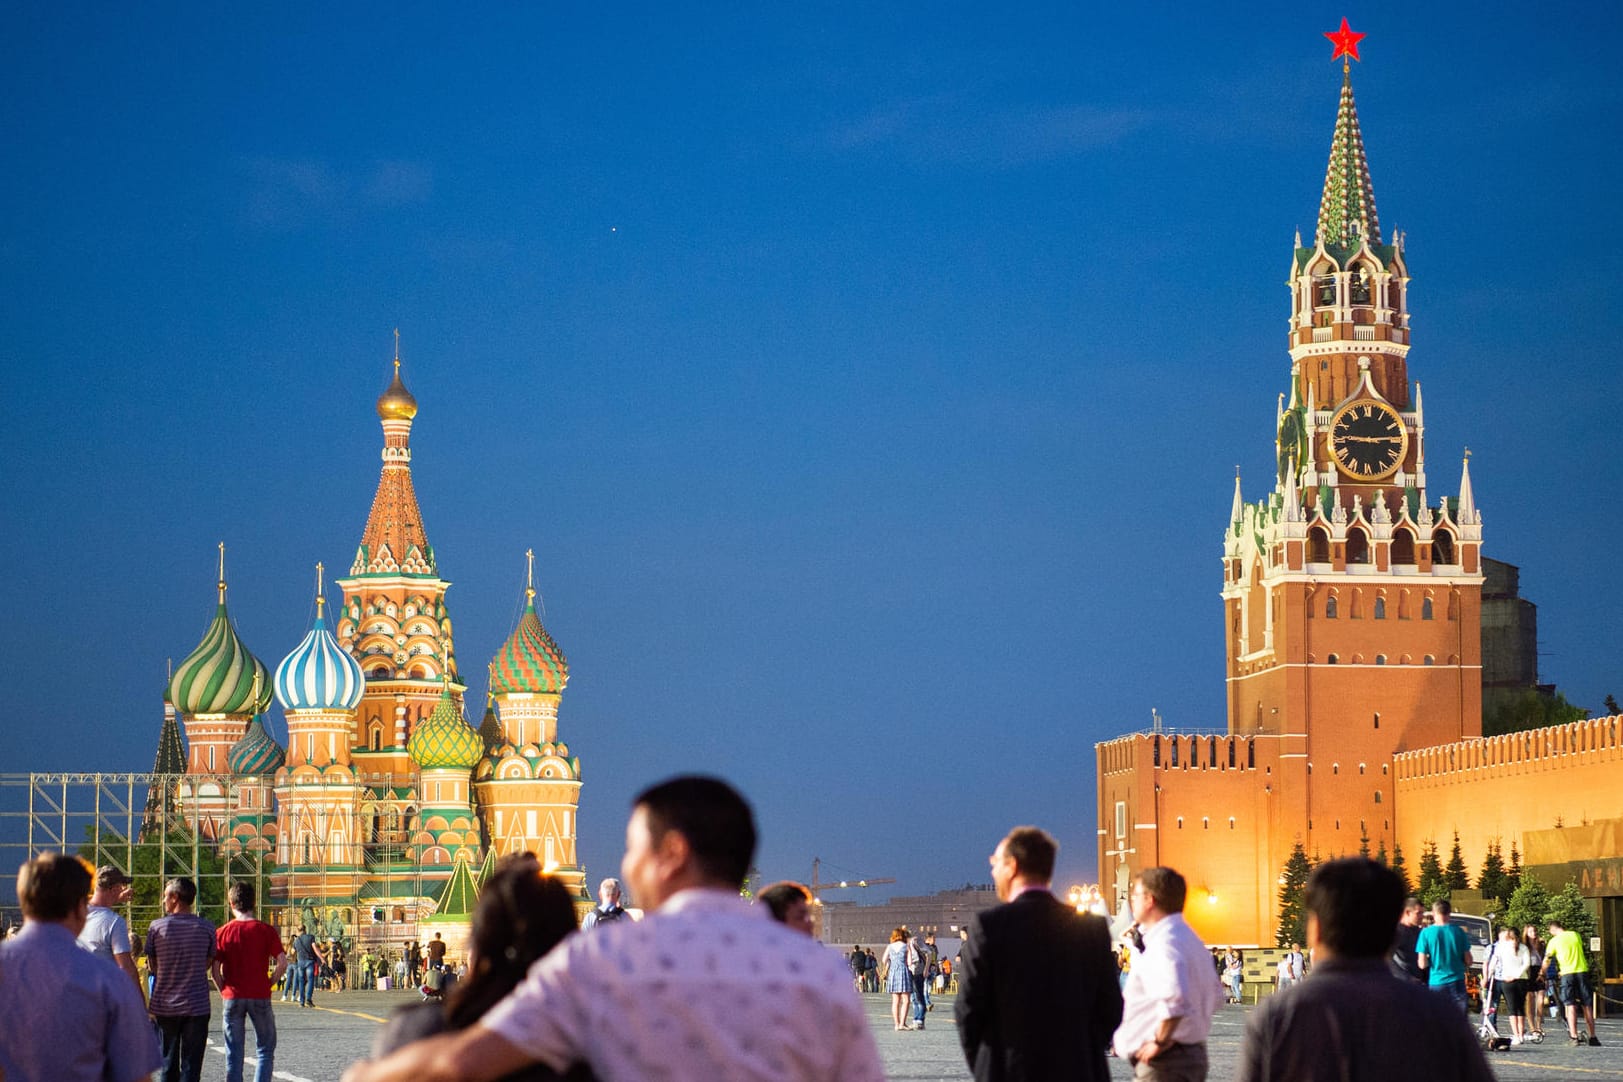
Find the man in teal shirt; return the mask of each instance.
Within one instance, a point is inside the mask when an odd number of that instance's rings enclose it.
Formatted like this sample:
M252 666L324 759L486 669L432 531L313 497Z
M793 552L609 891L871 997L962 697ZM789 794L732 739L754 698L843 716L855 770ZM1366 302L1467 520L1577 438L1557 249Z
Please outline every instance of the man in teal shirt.
M1426 974L1429 988L1454 1000L1462 1013L1468 1013L1468 998L1465 982L1465 971L1471 948L1469 936L1460 928L1450 923L1451 903L1445 899L1436 901L1432 908L1434 922L1420 932L1416 945L1418 964Z

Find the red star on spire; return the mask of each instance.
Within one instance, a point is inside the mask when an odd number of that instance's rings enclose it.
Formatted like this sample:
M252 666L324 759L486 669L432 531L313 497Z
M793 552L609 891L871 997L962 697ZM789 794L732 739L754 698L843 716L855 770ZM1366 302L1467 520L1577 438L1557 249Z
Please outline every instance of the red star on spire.
M1358 52L1358 43L1367 34L1354 32L1350 30L1347 19L1343 16L1339 30L1332 32L1327 32L1323 35L1331 40L1335 47L1331 60L1347 56L1354 60L1360 60Z

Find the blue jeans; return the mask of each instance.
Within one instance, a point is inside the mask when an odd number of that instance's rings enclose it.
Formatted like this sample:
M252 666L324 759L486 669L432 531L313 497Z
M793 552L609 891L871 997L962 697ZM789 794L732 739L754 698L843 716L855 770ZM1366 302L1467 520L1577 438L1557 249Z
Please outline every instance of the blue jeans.
M226 1072L227 1082L243 1082L244 1047L244 1017L251 1021L254 1029L258 1062L255 1074L255 1082L270 1082L274 1068L274 1056L277 1040L275 1021L271 1002L267 999L247 999L234 997L223 1000L224 1034L227 1061Z
M156 1016L155 1021L159 1033L164 1064L162 1075L163 1082L199 1082L206 1045L209 1015L196 1016Z
M911 999L914 1022L922 1026L924 1022L928 1003L928 994L926 986L927 978L916 978L911 978Z
M312 1002L312 998L316 983L316 962L312 961L298 962L295 967L296 973L294 989L296 1001L309 1006Z
M1431 991L1445 996L1455 1003L1463 1015L1469 1013L1469 1000L1464 979L1445 983L1429 985Z

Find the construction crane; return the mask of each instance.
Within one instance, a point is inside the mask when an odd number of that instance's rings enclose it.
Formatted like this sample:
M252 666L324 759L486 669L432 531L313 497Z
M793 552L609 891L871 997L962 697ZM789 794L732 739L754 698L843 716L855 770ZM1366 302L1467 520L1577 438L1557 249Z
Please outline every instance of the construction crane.
M821 859L814 856L812 876L807 888L815 901L820 900L820 895L823 891L834 889L865 888L872 886L897 882L893 877L874 877L858 879L847 879L835 881L823 881L820 877Z

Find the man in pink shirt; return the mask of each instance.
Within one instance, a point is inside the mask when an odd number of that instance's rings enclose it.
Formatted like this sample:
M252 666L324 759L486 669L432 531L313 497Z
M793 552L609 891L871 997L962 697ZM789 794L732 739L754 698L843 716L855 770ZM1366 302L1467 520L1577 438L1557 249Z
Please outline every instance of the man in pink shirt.
M283 976L289 962L276 929L254 918L256 898L253 886L238 881L230 886L227 896L234 918L219 928L211 972L223 998L224 1032L227 1060L227 1082L242 1082L244 1058L244 1017L253 1022L258 1060L255 1082L269 1082L273 1075L276 1032L271 999L272 984Z

